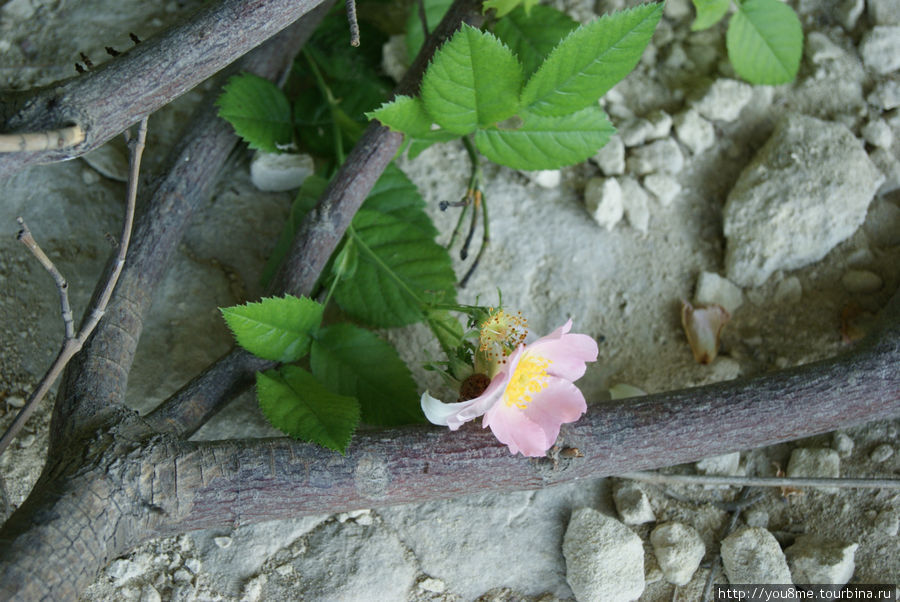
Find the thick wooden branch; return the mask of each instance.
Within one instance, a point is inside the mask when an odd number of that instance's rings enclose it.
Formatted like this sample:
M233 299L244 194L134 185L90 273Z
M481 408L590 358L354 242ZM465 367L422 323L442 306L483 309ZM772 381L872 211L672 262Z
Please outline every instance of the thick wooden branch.
M84 74L35 90L5 95L0 104L0 134L50 131L78 124L84 131L84 140L72 147L32 152L0 154L0 179L30 165L70 159L96 148L131 125L180 96L320 5L325 0L219 0L200 9L191 19L145 41L123 54Z
M208 198L226 160L238 141L230 124L217 117L212 105L229 73L225 72L201 104L183 135L181 144L172 152L166 177L156 187L136 225L131 252L103 321L68 370L59 395L53 422L54 443L80 428L104 423L107 413L123 403L128 374L142 330L144 317L150 306L155 289L162 278L194 213ZM310 14L240 62L236 67L272 79L278 79L289 67L295 55L317 26L333 2L328 0Z

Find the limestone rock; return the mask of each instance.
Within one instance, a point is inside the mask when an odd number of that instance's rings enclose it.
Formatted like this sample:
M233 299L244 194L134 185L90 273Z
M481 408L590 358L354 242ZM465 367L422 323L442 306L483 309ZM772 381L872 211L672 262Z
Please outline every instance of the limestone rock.
M259 152L253 159L250 169L252 182L261 191L283 191L299 188L305 179L314 173L314 166L312 157L304 154L280 153L265 153Z
M886 111L893 109L900 106L900 81L890 79L881 82L877 84L872 92L868 95L866 99L869 103Z
M680 172L684 164L684 158L679 146L672 138L666 138L631 150L626 163L628 170L637 175L644 175L656 172L663 172L674 174Z
M886 461L893 455L894 451L893 447L889 444L883 443L877 446L870 452L869 459L875 463L881 463Z
M900 4L895 0L868 0L867 5L868 14L870 18L875 25L900 25Z
M619 180L622 194L622 200L624 211L630 225L637 230L644 234L648 233L650 216L648 195L636 180L630 177L624 177Z
M859 47L859 51L864 64L869 69L879 75L885 75L900 68L900 26L892 25L890 26L876 26L864 34Z
M743 295L741 289L728 280L712 272L701 272L696 285L694 300L699 304L717 304L721 306L732 315L743 304Z
M852 438L845 433L838 431L833 434L832 439L832 446L838 453L841 458L847 458L852 454L855 444Z
M872 145L881 148L890 149L893 142L893 133L889 125L882 119L877 119L869 122L862 128L861 132L866 141Z
M839 478L840 474L840 457L837 451L824 448L797 448L792 451L786 471L787 477ZM822 487L821 491L832 492L836 489Z
M851 132L843 125L794 114L780 121L771 137L744 170L729 195L723 212L724 232L727 242L725 261L728 278L740 286L759 286L776 270L799 268L819 260L836 245L850 236L864 221L867 209L883 178Z
M531 181L540 187L550 189L557 188L561 181L561 172L558 170L540 170L536 171L531 171L521 172Z
M650 539L657 560L668 582L677 585L685 585L690 581L705 553L705 545L695 529L681 523L674 522L659 525L651 532Z
M794 583L815 583L844 585L850 580L855 569L854 556L859 545L855 543L850 544L834 541L828 541L812 535L801 535L785 552Z
M767 530L757 527L745 527L736 531L724 539L721 544L721 553L724 570L731 584L792 584L791 575L783 552L774 536Z
M733 476L740 474L740 452L733 452L726 454L705 458L697 462L696 467L699 472L706 475Z
M624 215L624 207L621 187L615 178L593 178L587 182L585 190L585 205L587 210L597 223L608 230L612 230Z
M618 129L618 133L625 147L634 147L642 145L649 140L654 128L652 124L647 120L642 118L632 118L625 121Z
M563 552L566 562L566 578L578 602L598 601L611 602L623 602L636 600L644 590L644 553L641 539L624 525L615 519L590 508L581 508L572 513L563 542Z
M620 137L617 135L611 138L594 156L591 160L598 166L605 175L610 176L623 174L625 169L625 146Z
M643 181L643 187L648 191L652 193L663 206L668 206L677 196L681 190L681 186L675 177L661 172L647 175Z
M708 120L731 122L735 120L753 96L753 90L752 86L744 82L732 79L722 78L715 81L709 88L701 99L694 104L697 111Z
M712 146L715 142L715 131L713 125L705 119L693 108L676 116L675 121L675 131L680 141L694 154L699 154Z
M624 523L628 525L636 525L654 521L656 519L647 495L644 490L632 483L627 483L622 485L615 491L614 500L619 515Z

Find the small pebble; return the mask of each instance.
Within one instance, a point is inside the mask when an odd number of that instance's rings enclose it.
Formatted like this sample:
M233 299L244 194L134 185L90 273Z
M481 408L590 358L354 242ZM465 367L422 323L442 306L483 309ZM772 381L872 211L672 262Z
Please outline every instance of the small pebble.
M161 597L159 593L153 585L147 584L142 588L140 598L140 602L161 602Z
M840 432L835 432L832 438L832 446L842 458L846 458L851 455L854 448L854 441L846 433Z
M425 578L417 584L420 590L440 594L445 592L446 588L446 584L442 580L430 577Z
M743 296L741 288L737 286L729 280L713 272L701 272L696 285L694 298L695 303L704 305L717 304L733 315L736 310L743 304Z
M891 536L896 536L900 530L900 517L896 511L888 509L878 513L874 520L874 527L884 534Z
M173 575L173 582L180 583L191 582L193 578L192 574L187 570L182 568L177 570Z
M18 396L10 396L6 398L6 403L11 407L16 408L20 408L24 407L25 403L25 398Z
M861 132L865 140L871 145L889 150L893 142L893 133L889 125L883 119L877 119L867 123L862 129Z
M749 84L735 79L720 78L713 83L704 95L694 106L701 115L709 120L730 122L735 120L743 109L749 102L753 95L753 87Z
M294 572L294 567L290 563L286 563L276 567L275 571L279 576L286 577Z
M624 208L622 190L618 181L614 178L592 178L586 185L584 196L586 209L598 224L610 231L615 227L624 215Z
M653 173L645 177L643 181L643 185L645 189L653 194L663 206L668 206L677 196L681 190L681 186L677 180L673 176L663 173Z
M709 457L701 460L696 463L696 469L701 473L707 475L735 476L740 474L740 452L733 452L731 453Z
M616 508L623 522L628 525L637 525L655 521L656 519L647 495L639 486L629 483L620 486L614 493L614 500Z
M653 126L648 120L641 118L634 118L625 122L618 128L618 132L621 139L626 147L634 147L642 145L649 140L653 130Z
M651 124L652 128L648 140L656 140L666 138L671 132L673 121L671 116L663 110L657 110L647 115L646 119Z
M620 137L617 135L611 138L594 156L591 161L596 164L606 176L623 175L625 168L625 147Z
M650 216L648 195L636 180L630 177L625 177L620 179L620 185L622 192L622 198L625 214L630 225L643 234L648 233Z
M799 279L795 276L790 276L781 281L777 286L774 294L775 302L796 303L800 301L802 297L802 286Z
M699 154L714 145L716 137L715 130L711 122L705 119L693 108L677 115L675 119L675 132L681 142L695 155Z
M887 460L893 455L894 451L891 445L884 443L875 447L869 454L869 458L872 462L879 463L885 462Z
M529 171L523 172L530 181L543 188L548 189L553 189L559 187L561 180L561 174L560 170L539 170L537 171Z
M861 270L853 269L845 272L841 279L842 284L846 290L852 293L874 293L881 289L883 285L883 279L877 274L868 270Z
M637 175L645 175L656 172L664 172L677 175L682 169L684 164L684 157L678 144L671 137L642 146L632 149L626 163L628 170Z
M214 542L220 549L225 549L231 546L233 541L231 537L227 536L220 536L214 538Z
M900 68L900 26L875 26L864 34L859 46L860 55L866 67L878 75L885 75Z
M19 440L19 447L24 449L29 447L35 443L36 437L34 434L27 434Z

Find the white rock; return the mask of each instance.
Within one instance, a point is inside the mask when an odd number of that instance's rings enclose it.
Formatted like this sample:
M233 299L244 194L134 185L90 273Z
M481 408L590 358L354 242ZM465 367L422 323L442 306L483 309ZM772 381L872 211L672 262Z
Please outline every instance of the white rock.
M792 580L796 583L811 583L844 585L850 580L855 569L854 556L859 545L855 543L846 543L834 541L828 541L812 535L800 535L794 543L784 551L791 571Z
M140 598L140 602L161 602L161 596L154 586L150 584L146 584L141 591Z
M680 172L684 164L684 157L678 144L672 138L666 138L631 150L626 163L628 170L637 175L644 175L655 172L663 172L674 174Z
M396 34L391 36L382 48L382 68L387 75L398 82L402 79L408 69L407 58L406 36L403 34Z
M836 450L822 448L797 448L792 451L785 474L790 477L840 478L840 456ZM837 488L823 487L819 490L826 492L835 492Z
M561 174L560 170L540 170L536 171L527 171L523 172L530 181L543 188L550 189L557 188L561 181Z
M873 272L866 270L851 269L845 272L841 279L842 284L847 291L855 293L872 293L876 292L882 288L883 282L882 278Z
M622 200L624 211L630 225L643 234L648 233L650 215L648 195L636 180L630 177L624 177L619 179L622 196Z
M610 176L623 174L625 169L625 148L624 144L619 136L615 135L597 152L591 160L598 166L605 175Z
M668 0L665 4L664 15L671 20L676 21L689 18L693 13L690 0Z
M721 553L724 569L730 583L735 584L792 584L791 575L784 554L774 536L766 530L756 527L745 527L736 531L724 539L721 544Z
M670 134L673 123L672 117L664 111L657 110L647 115L646 119L651 124L652 128L647 140L656 140L666 138Z
M799 268L819 260L836 245L850 236L864 221L867 209L883 178L866 154L860 143L845 126L799 115L789 115L778 123L773 134L742 173L729 195L723 212L724 232L727 242L725 264L728 278L740 286L759 286L776 270Z
M777 285L774 296L776 302L793 303L799 302L802 297L802 285L799 279L795 276L789 276L783 280Z
M694 154L699 154L714 145L716 136L713 125L705 119L693 108L679 114L675 118L675 128L676 134L681 142Z
M871 104L886 111L896 108L900 105L900 80L888 79L877 84L866 100Z
M820 32L811 32L808 36L805 45L805 52L812 63L818 65L845 57L846 53L841 47L836 44L826 35Z
M731 453L709 457L701 460L696 463L696 469L701 473L706 475L735 476L740 474L740 452L733 452Z
M566 578L578 602L596 601L621 602L636 600L644 590L644 553L641 539L623 524L616 520L590 508L581 508L572 513L563 542L563 552L566 562Z
M694 300L699 304L717 304L721 306L732 315L743 303L743 295L741 289L728 280L713 272L701 272L696 285Z
M900 25L900 4L895 0L868 0L867 5L867 11L870 19L874 25Z
M649 138L653 131L653 126L648 120L641 118L632 118L627 120L617 128L618 133L626 147L633 147L643 145Z
M677 585L686 585L696 571L705 553L705 545L695 529L681 523L673 522L657 526L650 534L650 540L657 560L668 582Z
M220 536L213 539L216 546L222 549L225 549L231 546L233 541L231 537L225 536Z
M900 189L900 161L894 153L883 148L877 148L869 155L871 160L883 174L884 179L878 190L877 194L883 196Z
M893 455L894 451L893 447L886 442L875 447L870 453L869 457L872 462L879 463L885 462Z
M268 578L265 574L261 574L247 581L244 585L241 597L242 602L258 602L262 597L263 589L268 582Z
M643 187L654 195L663 206L668 206L677 196L681 190L681 186L677 180L673 176L663 173L654 173L646 176L643 181Z
M120 559L113 562L107 567L106 572L116 585L120 586L143 573L147 569L143 564L127 559Z
M730 122L735 120L753 96L753 90L752 86L744 82L732 79L720 78L712 84L701 99L694 103L694 108L704 117L710 120Z
M434 593L443 593L446 589L446 585L442 580L429 577L427 577L419 582L418 586L421 590Z
M862 128L861 132L866 141L871 145L882 148L889 149L893 142L893 133L889 125L883 119L876 119L868 123Z
M751 508L744 511L743 516L744 520L748 526L754 527L767 528L769 521L769 514L765 509L759 508Z
M896 536L900 530L900 518L896 510L889 509L881 511L877 514L874 523L875 528L881 532L889 536Z
M646 492L638 486L632 483L626 483L619 486L616 490L614 496L614 501L619 515L624 523L628 525L637 525L655 521L656 519Z
M20 408L24 407L25 401L24 397L12 395L6 398L6 403L11 407L16 408Z
M869 239L873 244L883 247L891 247L900 244L900 207L884 199L876 198L870 206L864 227Z
M311 156L303 154L281 153L266 153L258 152L251 163L251 180L258 189L264 191L284 191L299 188L305 179L314 173L314 164Z
M832 446L838 453L841 458L847 458L852 454L855 444L852 438L845 433L838 431L833 434L832 439Z
M587 182L585 190L585 203L587 210L598 224L611 231L624 215L624 207L621 188L619 182L614 178L593 178Z
M876 26L864 34L859 46L859 51L864 64L870 70L880 75L884 75L900 68L900 26Z
M836 14L839 21L845 30L849 31L854 29L860 16L865 8L865 0L842 0L836 8Z

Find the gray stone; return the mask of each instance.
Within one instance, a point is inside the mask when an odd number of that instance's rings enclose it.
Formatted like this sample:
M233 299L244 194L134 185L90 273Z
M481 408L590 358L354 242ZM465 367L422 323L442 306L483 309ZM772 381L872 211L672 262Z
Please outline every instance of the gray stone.
M470 496L447 501L383 508L378 511L385 524L393 530L419 561L421 572L445 582L447 590L467 600L474 600L493 588L510 587L525 597L549 593L560 598L569 598L573 594L566 582L566 565L560 550L567 518L574 508L591 505L606 497L605 481L578 481L570 484L548 488L535 492L516 492ZM486 525L503 526L499 528L486 528Z
M882 511L877 514L874 520L874 527L879 531L891 537L896 536L900 530L900 518L897 511L892 509Z
M799 279L795 276L789 276L783 280L777 285L774 296L776 302L795 303L799 302L802 297L802 285Z
M680 141L694 154L699 154L712 146L715 142L716 137L714 128L712 124L701 116L696 110L691 109L677 115L675 119L675 131Z
M705 553L705 545L695 529L681 523L673 522L657 526L650 534L650 540L657 560L668 582L677 585L686 585L696 571Z
M588 212L598 224L611 231L624 215L624 208L622 190L618 181L614 178L593 178L586 183L585 194L585 205Z
M648 497L645 491L635 484L626 482L619 486L614 493L614 501L619 515L624 523L628 525L637 525L655 521L656 519Z
M662 173L654 173L645 177L643 181L643 187L648 191L652 193L663 206L668 206L677 196L681 190L681 186L676 178L668 174Z
M630 225L643 234L647 233L649 229L650 210L649 209L649 197L636 179L629 177L624 177L619 179L621 189L624 211Z
M850 580L855 569L854 556L859 545L855 543L848 543L826 540L813 535L801 535L785 552L794 583L815 583L844 585Z
M672 138L666 138L631 150L626 163L628 170L637 175L644 175L656 172L663 172L674 174L680 172L684 164L684 157L678 144Z
M670 134L673 123L672 117L664 111L657 110L647 115L646 119L652 125L652 130L647 140L655 140L665 138Z
M786 471L787 477L840 478L840 457L837 451L824 448L797 448L792 451ZM825 492L834 492L837 488L822 487L821 490Z
M882 278L877 274L868 270L851 269L846 271L842 276L841 281L844 288L848 291L854 293L874 293L881 289L884 283Z
M900 68L900 26L876 26L864 34L859 47L861 57L866 67L877 74L884 75Z
M701 272L696 285L694 299L695 303L707 305L712 304L718 304L732 315L743 303L743 295L741 289L728 280L713 272Z
M726 454L705 458L697 462L696 467L699 472L706 475L733 476L740 474L740 452L733 452Z
M258 152L252 161L250 167L252 183L260 190L277 192L298 189L307 178L314 173L315 169L312 157L304 154L282 153L268 153Z
M344 523L330 522L321 525L309 535L305 552L292 559L293 573L302 576L304 598L315 600L406 600L408 591L414 586L417 569L397 536L390 530L348 521ZM296 584L294 579L282 580L270 578L261 588L261 599L268 600L296 599Z
M623 602L636 600L645 589L643 545L640 538L619 521L591 508L582 508L572 513L563 543L563 552L566 562L566 578L578 602L594 601Z
M724 231L727 241L725 262L728 278L740 286L759 286L776 270L799 268L819 260L836 245L850 236L863 223L869 204L884 179L851 132L844 125L820 121L811 117L793 114L780 121L771 137L744 170L729 195L723 213Z
M884 179L878 190L878 195L886 195L900 189L900 160L894 153L883 148L876 148L870 155L871 160L883 174Z
M550 189L557 188L561 181L561 174L560 170L539 170L535 171L528 171L522 172L528 179L540 187Z
M631 118L623 123L617 129L622 141L626 147L633 147L643 145L649 138L653 131L653 126L648 120L641 118Z
M611 138L594 156L591 161L597 165L605 175L610 176L623 174L625 169L625 147L620 137L617 135Z
M730 583L735 584L792 584L791 575L784 554L774 536L767 530L756 527L745 527L736 531L724 539L721 544L721 553L724 569Z
M875 447L869 454L869 459L873 462L878 463L882 463L886 461L894 454L894 450L892 446L886 443L882 443Z
M876 198L871 205L864 225L864 229L872 244L883 247L890 247L900 244L900 207L884 199Z
M891 110L900 106L900 81L892 79L888 79L878 83L866 99L869 103L885 111Z
M845 433L837 431L832 435L832 446L838 453L841 458L848 458L852 453L855 445L853 439Z
M836 44L826 35L820 32L811 32L806 38L804 51L812 63L818 65L837 59L844 57L846 53L841 47Z
M709 120L730 122L735 120L753 96L753 90L752 86L744 82L732 79L720 78L711 85L700 100L694 103L694 108L704 117Z
M870 18L874 25L900 25L900 3L895 0L867 0L867 11Z
M876 119L869 122L862 128L861 132L866 141L870 144L874 146L886 149L890 149L893 142L893 133L889 125L882 119Z

